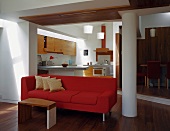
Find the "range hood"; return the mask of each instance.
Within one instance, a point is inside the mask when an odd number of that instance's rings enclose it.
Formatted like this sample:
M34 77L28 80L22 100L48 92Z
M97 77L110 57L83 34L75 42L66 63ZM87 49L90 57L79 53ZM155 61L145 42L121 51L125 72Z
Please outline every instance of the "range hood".
M107 26L103 25L101 27L101 32L105 33L104 34L104 39L101 40L101 48L95 48L97 49L93 51L100 52L108 52L109 50L109 48L106 48L106 27Z

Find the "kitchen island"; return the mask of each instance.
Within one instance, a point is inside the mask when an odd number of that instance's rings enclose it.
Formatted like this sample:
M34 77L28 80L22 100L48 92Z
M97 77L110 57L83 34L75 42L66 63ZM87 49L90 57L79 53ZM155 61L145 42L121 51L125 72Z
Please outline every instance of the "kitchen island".
M83 76L83 70L86 70L90 67L88 66L69 66L65 67L61 66L38 66L38 70L48 70L48 74L60 75L75 76Z

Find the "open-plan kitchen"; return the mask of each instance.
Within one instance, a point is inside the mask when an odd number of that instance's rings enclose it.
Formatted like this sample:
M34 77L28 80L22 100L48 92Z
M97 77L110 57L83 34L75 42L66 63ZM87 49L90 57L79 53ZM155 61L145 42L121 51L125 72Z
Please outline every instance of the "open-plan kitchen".
M93 22L91 23L70 24L68 25L48 26L45 29L41 28L38 29L37 44L38 44L37 49L37 54L38 74L55 74L60 75L79 76L83 76L87 77L91 76L98 77L114 77L116 72L114 71L115 65L115 50L114 52L115 47L114 47L116 40L115 36L117 35L114 33L119 33L119 29L122 23L120 22Z

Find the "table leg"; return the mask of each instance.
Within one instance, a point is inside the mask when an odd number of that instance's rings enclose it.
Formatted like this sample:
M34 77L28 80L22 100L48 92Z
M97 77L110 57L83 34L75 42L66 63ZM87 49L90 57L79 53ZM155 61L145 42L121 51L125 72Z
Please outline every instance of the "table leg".
M31 119L32 117L32 106L22 104L18 103L18 123L22 123L26 121L27 120Z
M47 110L47 129L49 129L54 125L56 124L56 107L53 108L49 110Z

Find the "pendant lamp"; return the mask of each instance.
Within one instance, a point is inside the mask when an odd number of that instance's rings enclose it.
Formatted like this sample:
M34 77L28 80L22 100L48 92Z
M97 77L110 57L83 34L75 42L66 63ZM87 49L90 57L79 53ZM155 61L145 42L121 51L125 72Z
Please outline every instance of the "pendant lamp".
M92 34L93 30L93 26L91 25L85 25L84 28L84 33L87 34Z

